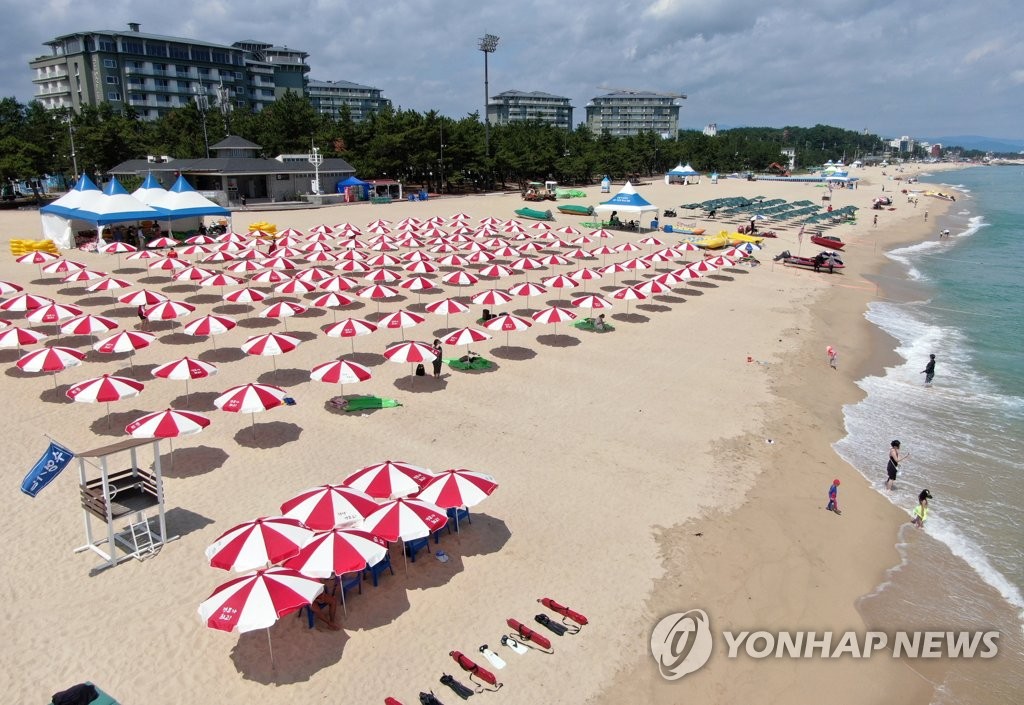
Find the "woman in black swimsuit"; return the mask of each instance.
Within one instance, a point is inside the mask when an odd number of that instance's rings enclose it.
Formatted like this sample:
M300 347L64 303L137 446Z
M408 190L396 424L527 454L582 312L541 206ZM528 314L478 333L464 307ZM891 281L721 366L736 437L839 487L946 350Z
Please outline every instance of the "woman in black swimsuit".
M892 440L887 467L887 480L885 484L887 490L891 491L894 489L894 485L897 475L899 463L904 459L909 457L909 454L903 457L900 453L900 440Z

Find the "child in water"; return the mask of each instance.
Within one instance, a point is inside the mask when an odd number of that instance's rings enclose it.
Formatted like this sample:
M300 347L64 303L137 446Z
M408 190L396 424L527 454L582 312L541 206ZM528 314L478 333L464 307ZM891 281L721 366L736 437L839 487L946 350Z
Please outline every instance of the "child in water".
M913 509L913 518L911 523L922 529L929 513L928 503L932 496L928 489L923 489L919 495L919 505Z

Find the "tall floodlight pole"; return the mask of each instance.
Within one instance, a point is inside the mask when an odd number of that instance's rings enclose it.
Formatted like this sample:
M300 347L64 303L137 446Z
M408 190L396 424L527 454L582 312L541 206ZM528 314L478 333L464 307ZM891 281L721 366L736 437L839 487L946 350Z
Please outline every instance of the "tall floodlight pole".
M495 52L500 38L498 36L490 34L486 34L479 39L479 50L483 51L484 57L485 73L484 77L485 97L484 113L485 131L485 155L489 157L489 122L488 111L489 97L488 74L488 54Z
M69 132L71 156L73 163L74 176L77 183L78 178L77 159L74 138L73 119L70 114L65 116L64 121L68 126Z

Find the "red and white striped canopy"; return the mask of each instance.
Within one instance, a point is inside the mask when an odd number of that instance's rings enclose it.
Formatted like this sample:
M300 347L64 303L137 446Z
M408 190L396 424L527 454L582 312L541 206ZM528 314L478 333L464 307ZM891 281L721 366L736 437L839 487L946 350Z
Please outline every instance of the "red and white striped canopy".
M544 285L551 288L574 288L580 285L579 281L565 275L556 275L542 280Z
M143 249L144 250L138 250L127 255L126 260L137 261L152 259L157 259L158 255L151 251Z
M492 494L498 485L493 477L486 474L464 469L448 469L435 475L414 498L434 504L444 509L475 506Z
M227 530L204 551L212 567L241 572L284 561L298 554L299 550L313 538L313 532L307 528L297 519L279 516L275 517L261 517L238 525Z
M528 297L540 295L547 292L547 288L539 284L528 282L523 282L514 285L509 288L508 292L515 296L523 296Z
M138 248L130 244L122 242L113 242L103 246L98 251L105 254L121 254L131 252L136 252Z
M363 262L351 260L342 260L333 268L337 271L343 271L355 274L361 274L370 271L370 267L363 263Z
M79 365L86 354L71 348L56 346L40 348L25 354L16 362L17 366L26 372L34 373L43 372L54 372L62 370L68 367Z
M512 300L512 296L504 290L498 289L488 289L473 296L471 300L475 305L498 306L506 304Z
M270 257L259 263L266 269L275 270L293 270L298 268L298 265L290 259L286 257Z
M188 266L176 272L172 277L177 281L192 281L199 282L212 276L216 273L210 269L194 266Z
M649 296L659 294L670 291L671 287L656 280L657 279L652 279L643 282L635 287L639 291Z
M648 296L642 292L631 286L627 286L616 290L611 294L613 298L627 301L634 300L642 300L648 298Z
M192 412L169 409L145 415L128 424L125 428L125 433L138 438L174 438L198 433L211 424L210 418Z
M492 338L492 336L484 332L471 327L464 327L452 333L443 339L443 343L449 345L468 345L472 343L487 340Z
M363 319L355 318L348 318L324 327L323 330L326 335L330 337L355 337L369 334L378 329L374 323Z
M586 295L572 300L573 305L580 308L597 309L608 309L613 308L613 305L605 299L599 296L593 295Z
M502 278L513 275L516 272L510 268L503 265L496 264L492 264L485 267L480 270L480 275L485 277Z
M357 292L357 296L361 298L379 299L380 298L391 298L399 295L399 291L391 287L379 284L375 284L361 289Z
M178 244L176 240L168 237L161 236L150 240L145 243L148 248L156 248L156 249L173 247Z
M266 294L256 289L248 288L243 288L228 293L223 296L224 300L233 303L242 303L246 304L262 302L266 297Z
M105 277L106 273L87 269L83 269L71 273L61 279L62 283L76 283L90 281L94 281Z
M285 294L305 294L316 290L315 284L310 282L304 281L297 278L292 278L277 284L274 288L274 292Z
M332 292L342 292L350 290L357 286L357 282L351 278L340 275L335 275L318 282L317 286L320 290Z
M378 321L378 325L383 328L396 329L400 329L409 328L425 322L425 318L417 314L411 312L404 309L399 310L386 315Z
M341 307L352 304L352 299L335 292L329 292L318 297L311 302L313 306L324 308Z
M389 345L384 353L385 358L393 362L402 363L418 363L432 361L437 357L437 350L432 346L422 342L416 341L405 341Z
M66 391L68 398L74 402L84 402L88 404L106 404L133 397L137 397L145 385L127 377L117 377L106 374L74 385Z
M479 278L471 273L462 270L458 270L451 273L442 278L443 282L450 285L465 286L470 286L476 284L479 280Z
M524 271L540 269L544 266L538 259L525 257L512 261L509 266L515 270Z
M385 540L366 531L350 529L333 529L317 534L311 542L301 549L299 554L285 562L285 567L297 570L304 575L319 578L328 578L335 574L340 575L349 572L360 571L383 560L388 552L388 545Z
M50 260L50 263L43 267L41 271L51 274L66 274L87 268L84 264L66 259L57 259L55 260Z
M228 632L236 629L241 633L270 627L281 617L296 611L305 605L311 604L324 587L320 580L305 576L295 570L284 568L272 568L236 578L218 587L199 607L198 611L207 627Z
M291 277L281 271L270 269L266 269L251 277L251 281L253 282L265 284L276 284L287 280Z
M165 300L147 307L144 311L148 319L163 320L168 320L177 318L186 315L195 311L195 306L187 303L170 300Z
M227 332L234 328L237 324L234 319L224 316L208 314L187 323L183 329L185 333L195 336L207 336L216 335Z
M35 309L26 314L26 319L36 323L54 323L81 315L83 312L81 308L71 305L55 303L51 303Z
M362 491L374 498L385 499L407 496L418 491L434 476L428 469L405 462L387 460L382 463L367 466L351 474L344 479L342 485Z
M425 537L444 527L448 519L445 510L433 504L416 499L396 499L385 503L375 512L364 520L363 528L387 541L408 540Z
M251 337L241 345L241 349L248 354L262 356L274 356L292 351L302 342L297 338L285 334L273 333L268 333Z
M0 295L7 295L13 293L21 292L24 288L19 285L8 281L0 281Z
M226 266L225 269L231 272L240 274L257 271L262 268L258 263L250 259L244 259L238 258L238 261Z
M266 308L259 312L259 316L265 318L284 318L298 315L307 311L307 308L297 303L289 301L279 301Z
M110 291L129 287L131 284L129 281L112 277L107 277L96 282L87 287L87 291L91 292L106 291Z
M327 383L338 384L350 384L370 380L372 375L369 369L357 363L341 359L319 364L311 370L311 379Z
M302 271L294 277L294 279L315 285L325 280L330 279L333 275L323 268L317 267L311 267Z
M505 332L522 331L527 329L533 325L529 320L510 314L501 314L483 323L484 326L491 330L496 330Z
M565 308L554 306L537 312L532 315L533 320L539 323L548 324L555 324L573 320L577 318L577 314Z
M20 256L16 259L16 263L27 264L41 264L55 261L57 256L47 252L38 251L34 251Z
M175 380L188 380L204 378L216 374L218 369L215 365L199 360L187 357L176 360L154 367L151 373L157 377Z
M149 269L161 271L169 271L173 272L179 270L184 269L190 265L176 257L156 257L147 266Z
M130 352L149 346L157 337L149 332L126 330L102 340L93 345L93 349L101 353L108 354Z
M403 267L405 271L415 274L426 274L438 272L438 267L430 261L423 260L421 261L413 261Z
M215 273L199 281L200 286L207 287L213 287L236 286L242 284L244 280L240 278L224 273Z
M214 406L223 411L233 413L255 413L265 411L281 405L286 394L284 390L275 386L262 384L251 383L230 388L214 400Z
M297 519L313 531L324 531L354 524L371 514L379 508L379 504L369 495L357 489L340 485L327 484L305 490L280 505L283 516Z
M32 345L47 337L47 334L42 333L30 328L10 327L0 332L0 348L19 347L23 345Z
M62 324L60 329L63 334L74 335L93 335L97 333L111 330L118 327L117 322L109 318L96 315L89 314L68 321Z
M469 311L469 308L457 300L450 298L446 298L440 300L428 303L424 308L431 313L441 315L446 315L463 313Z
M167 296L157 291L144 289L125 294L118 297L119 302L127 305L136 306L142 305L147 306L153 305L160 302L168 300Z

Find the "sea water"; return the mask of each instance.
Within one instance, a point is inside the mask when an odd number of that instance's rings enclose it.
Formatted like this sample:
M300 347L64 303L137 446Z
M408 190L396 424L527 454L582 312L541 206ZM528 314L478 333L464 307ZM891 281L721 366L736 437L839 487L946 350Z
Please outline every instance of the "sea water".
M866 318L894 338L901 362L859 382L867 397L843 409L847 433L835 448L885 496L909 515L922 488L931 490L930 515L923 532L907 524L895 537L902 563L888 573L886 581L858 605L870 626L886 629L997 629L1001 632L1000 655L993 663L910 664L937 687L936 703L1024 703L1024 508L1024 216L1024 167L1001 166L966 169L921 179L957 196L946 218L934 219L935 235L929 240L888 252L912 285L909 300L872 302ZM884 490L886 461L891 441L899 438L906 461L901 463L895 492ZM931 353L937 360L934 383L926 386L922 372ZM922 195L917 209L926 209L931 199ZM944 227L950 230L949 238L938 237Z

